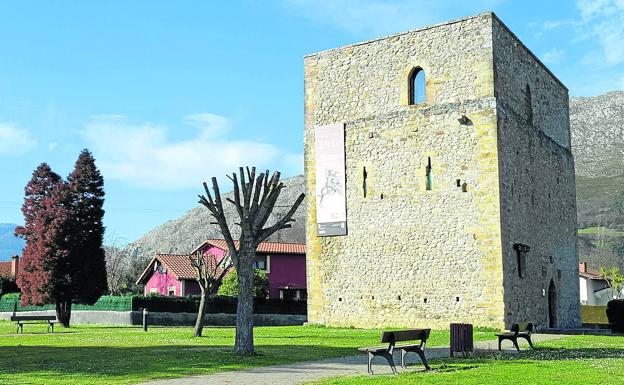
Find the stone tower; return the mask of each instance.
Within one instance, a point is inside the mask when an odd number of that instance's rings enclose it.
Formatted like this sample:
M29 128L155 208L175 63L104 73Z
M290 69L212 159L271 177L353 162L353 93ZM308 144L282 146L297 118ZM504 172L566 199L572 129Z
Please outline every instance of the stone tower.
M305 56L305 164L307 203L307 269L309 322L337 326L373 327L392 326L448 327L449 322L469 322L479 326L509 327L511 323L528 321L542 328L579 326L579 296L574 163L570 146L568 90L492 12L479 15Z

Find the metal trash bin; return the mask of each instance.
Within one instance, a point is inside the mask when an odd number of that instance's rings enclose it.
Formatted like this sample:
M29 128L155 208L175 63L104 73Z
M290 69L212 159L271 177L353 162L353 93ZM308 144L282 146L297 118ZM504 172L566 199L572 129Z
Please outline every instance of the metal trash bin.
M454 323L450 325L450 356L453 357L454 353L459 352L463 353L463 355L467 355L474 350L473 334L473 324Z

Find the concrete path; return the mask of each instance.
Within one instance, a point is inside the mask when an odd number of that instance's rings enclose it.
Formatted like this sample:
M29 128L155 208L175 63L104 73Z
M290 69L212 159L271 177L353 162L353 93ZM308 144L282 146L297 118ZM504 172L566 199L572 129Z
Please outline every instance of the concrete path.
M367 374L366 355L353 356L317 361L262 367L247 370L224 372L216 374L152 381L140 385L295 385L331 377L362 375ZM449 356L449 347L444 347L426 348L426 357L430 360ZM475 350L478 352L497 351L497 340L475 342ZM373 364L374 374L390 374L391 370L383 358L376 358ZM415 354L409 354L406 360L408 364L416 362L419 364L405 369L397 368L399 372L424 370ZM534 343L547 340L563 338L565 335L547 334L533 334ZM503 351L511 353L517 352L511 346L511 341L505 341ZM521 348L529 346L524 342L520 342ZM400 358L396 354L394 362L400 362Z

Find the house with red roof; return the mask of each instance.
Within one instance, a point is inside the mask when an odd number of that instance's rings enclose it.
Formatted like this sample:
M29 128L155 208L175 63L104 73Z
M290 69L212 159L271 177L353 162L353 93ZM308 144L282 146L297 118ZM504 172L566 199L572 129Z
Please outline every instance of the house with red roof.
M291 243L263 242L258 245L255 264L257 269L266 271L269 283L269 297L276 299L299 300L307 299L306 284L306 277L305 244ZM195 279L195 272L192 267L188 255L157 254L150 262L136 283L144 286L144 295L157 294L168 296L184 296L200 294L200 289ZM201 253L207 258L216 258L218 263L228 254L228 248L224 239L208 239L192 251L191 255ZM234 242L238 248L238 241Z
M612 292L610 289L609 282L600 275L599 271L589 268L586 261L579 263L580 302L584 305L598 305L605 306L612 298Z
M19 255L18 257L17 255L12 257L11 261L1 262L0 263L0 276L11 276L16 278L19 271Z

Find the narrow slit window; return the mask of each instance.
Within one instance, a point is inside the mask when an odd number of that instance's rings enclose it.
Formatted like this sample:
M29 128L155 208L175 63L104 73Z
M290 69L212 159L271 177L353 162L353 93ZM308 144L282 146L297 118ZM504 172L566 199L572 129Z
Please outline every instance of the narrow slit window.
M423 69L417 67L412 70L409 77L409 104L412 105L421 104L426 102L426 92L425 73Z
M533 124L533 116L532 99L531 90L529 85L526 85L525 95L526 101L525 100L526 106L526 112L527 120L529 124Z
M367 172L366 167L363 167L363 186L362 184L363 190L363 197L366 198L367 196Z
M433 186L433 181L432 170L431 159L432 158L428 157L428 161L425 172L426 176L426 189L427 191L431 191Z

